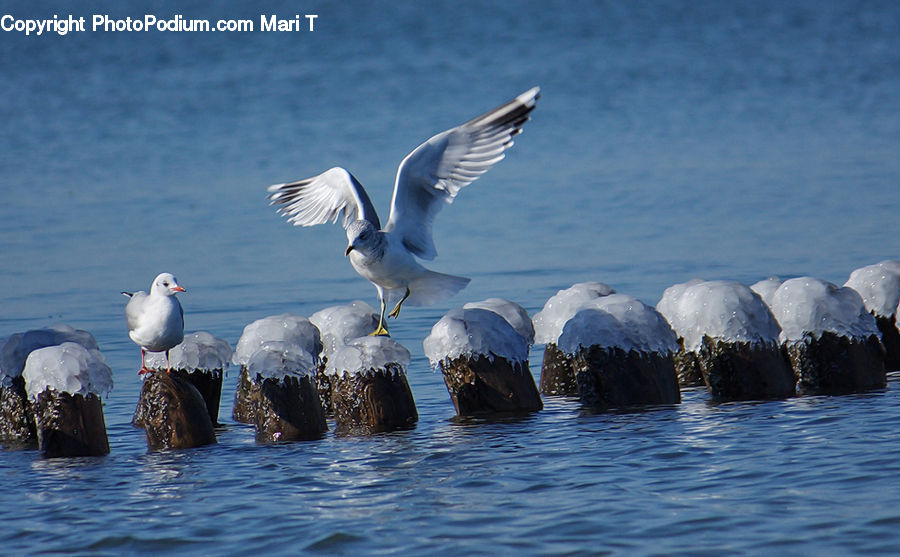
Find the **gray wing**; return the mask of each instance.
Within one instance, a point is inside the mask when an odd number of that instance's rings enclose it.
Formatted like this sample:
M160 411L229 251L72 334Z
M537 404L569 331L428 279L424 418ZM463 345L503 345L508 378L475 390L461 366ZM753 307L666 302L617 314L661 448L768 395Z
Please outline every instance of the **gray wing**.
M443 205L451 203L460 189L470 184L505 157L504 151L513 145L513 137L520 132L540 96L540 87L534 87L508 102L459 126L436 135L425 142L404 158L400 165L396 179L389 219L385 231L399 233L405 246L413 253L424 259L432 259L437 255L432 236L432 225L434 218Z
M309 226L336 221L341 216L344 229L354 220L367 220L380 229L380 223L376 212L362 185L346 169L334 167L317 176L294 182L268 186L268 198L271 204L280 206L277 212L296 226Z
M130 295L130 299L125 309L127 323L129 331L136 329L140 323L140 317L142 313L144 304L148 296L146 292L142 291L138 291ZM129 295L128 294L123 292L123 294Z

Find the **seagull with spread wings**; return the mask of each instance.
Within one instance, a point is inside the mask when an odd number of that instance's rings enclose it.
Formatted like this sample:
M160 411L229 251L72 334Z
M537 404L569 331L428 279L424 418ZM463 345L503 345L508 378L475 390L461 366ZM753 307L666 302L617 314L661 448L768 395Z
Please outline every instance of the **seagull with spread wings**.
M398 168L387 225L382 228L374 207L360 182L344 168L334 167L317 176L289 183L272 185L268 188L270 204L279 205L278 212L295 226L311 226L341 220L349 242L345 254L358 274L372 282L377 290L380 304L380 323L372 335L388 335L385 320L386 300L400 299L388 316L397 318L404 302L413 305L429 305L450 297L465 287L471 279L429 271L415 259L432 260L437 255L432 236L432 222L444 204L452 203L459 190L471 183L504 158L506 149L513 145L513 137L521 132L540 96L540 87L534 87L508 102L463 124L433 136L405 157Z

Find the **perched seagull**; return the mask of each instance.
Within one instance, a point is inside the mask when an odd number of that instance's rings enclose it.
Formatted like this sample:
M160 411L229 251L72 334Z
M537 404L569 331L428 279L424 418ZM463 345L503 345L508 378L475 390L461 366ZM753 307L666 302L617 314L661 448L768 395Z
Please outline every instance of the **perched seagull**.
M167 372L170 373L169 350L182 342L184 335L183 309L175 296L178 292L185 292L184 288L179 285L176 278L171 273L161 273L154 280L151 286L149 296L144 290L133 293L121 292L130 298L125 310L130 338L141 347L142 366L139 375L150 371L145 364L145 352L166 352Z
M404 302L414 305L428 305L450 297L465 287L471 279L429 271L415 257L432 260L437 254L432 237L432 222L443 205L451 203L460 189L471 183L504 158L504 151L513 145L513 137L521 132L540 95L540 87L534 87L508 102L463 124L433 136L406 156L399 165L387 224L382 228L374 207L360 182L344 168L334 167L317 176L289 183L272 185L268 188L270 204L279 205L278 213L296 226L309 226L334 222L341 216L348 240L345 254L358 274L372 282L377 291L380 304L380 323L372 335L388 335L385 320L386 299L401 298L388 316L397 318Z

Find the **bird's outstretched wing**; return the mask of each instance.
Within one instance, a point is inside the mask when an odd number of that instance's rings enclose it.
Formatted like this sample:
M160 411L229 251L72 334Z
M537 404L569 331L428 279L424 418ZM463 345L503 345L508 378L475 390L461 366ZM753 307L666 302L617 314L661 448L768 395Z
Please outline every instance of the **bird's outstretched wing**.
M508 102L459 126L435 135L405 157L399 167L394 189L389 219L385 231L399 233L406 248L423 259L434 259L436 252L432 237L432 223L435 216L445 203L451 203L460 189L471 183L504 158L504 151L513 145L513 137L518 134L534 108L540 95L540 87L534 87Z
M309 226L334 222L341 216L344 229L354 220L367 220L374 224L376 228L380 228L378 216L369 198L361 184L344 168L334 167L317 176L294 182L268 186L268 198L272 205L279 205L278 213L296 226Z

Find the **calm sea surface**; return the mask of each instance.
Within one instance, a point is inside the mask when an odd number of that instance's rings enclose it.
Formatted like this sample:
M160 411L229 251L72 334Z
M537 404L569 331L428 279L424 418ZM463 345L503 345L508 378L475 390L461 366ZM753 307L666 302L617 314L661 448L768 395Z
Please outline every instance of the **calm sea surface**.
M94 333L117 381L104 406L112 453L107 458L41 460L35 451L0 451L0 546L3 554L304 554L850 554L900 551L900 376L884 391L844 397L806 397L778 402L711 405L704 390L685 390L683 404L641 412L586 415L574 401L547 398L545 411L518 421L457 423L444 385L423 357L422 340L447 309L496 295L516 301L533 314L560 288L594 279L655 305L665 287L696 277L752 282L770 276L812 275L842 284L853 269L900 255L900 10L895 2L178 2L136 8L125 2L0 2L0 14L18 18L86 17L89 31L61 36L0 33L0 337L61 321ZM404 155L425 139L499 104L537 84L543 90L537 110L505 160L466 190L436 220L437 270L473 278L464 292L438 307L406 308L391 333L413 353L408 375L421 418L413 432L257 447L252 428L230 421L237 370L226 376L218 446L179 452L147 453L143 432L129 426L139 391L139 351L127 337L120 290L146 289L157 272L170 271L183 283L187 331L206 330L235 344L245 324L285 311L302 315L360 298L376 306L375 289L355 274L342 254L346 241L339 226L292 229L267 206L264 187L343 165L363 181L385 220L396 166ZM149 13L161 19L254 19L252 33L90 32L92 15L140 18ZM257 29L260 15L318 15L314 32L266 33ZM542 346L531 350L532 373L539 374Z

